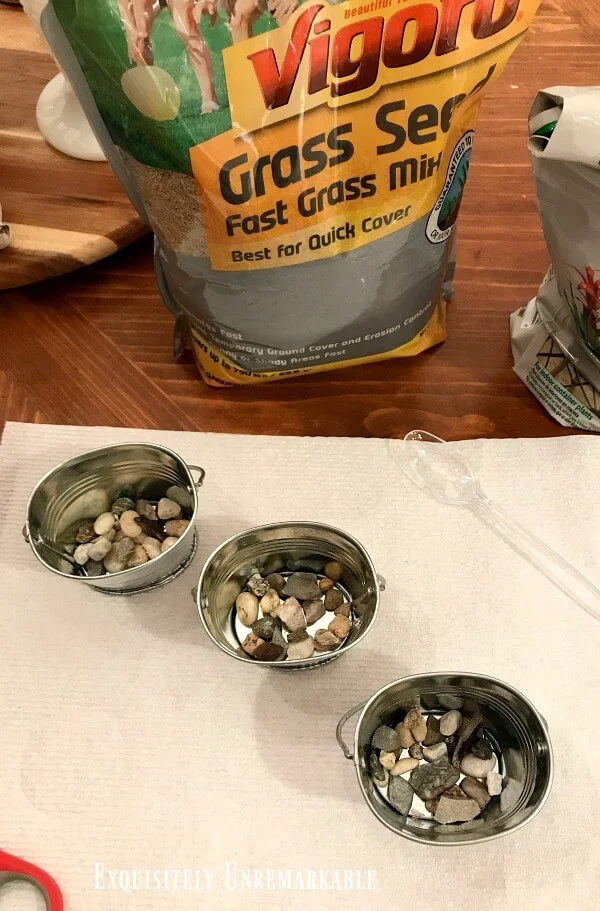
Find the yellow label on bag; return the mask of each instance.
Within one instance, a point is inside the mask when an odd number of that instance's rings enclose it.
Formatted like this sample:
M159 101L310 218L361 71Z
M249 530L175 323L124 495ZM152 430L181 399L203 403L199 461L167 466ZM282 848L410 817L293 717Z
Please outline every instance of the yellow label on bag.
M223 54L233 129L190 149L191 160L199 191L211 263L215 270L266 269L323 259L361 247L427 217L426 235L431 244L447 240L456 219L473 141L473 131L483 88L497 77L533 17L538 0L374 0L334 4L308 2L299 7L284 26L226 49Z

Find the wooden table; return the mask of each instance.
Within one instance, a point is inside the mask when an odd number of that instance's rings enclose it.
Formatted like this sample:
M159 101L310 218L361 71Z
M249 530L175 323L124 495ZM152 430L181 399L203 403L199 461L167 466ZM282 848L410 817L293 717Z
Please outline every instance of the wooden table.
M192 363L174 364L171 352L172 318L160 300L153 276L151 239L147 238L108 259L67 276L0 295L0 419L90 425L94 424L244 433L397 437L418 425L451 439L485 436L545 436L569 433L553 421L513 373L508 334L508 314L532 296L549 262L540 229L526 143L526 124L529 105L538 89L555 84L593 84L598 82L600 31L594 10L597 0L544 0L533 28L509 64L499 84L487 96L482 109L471 172L459 224L459 263L456 298L450 309L447 343L415 359L383 363L254 387L213 390L202 383ZM22 19L14 45L29 46ZM24 82L24 103L35 103ZM0 19L18 14L0 8Z

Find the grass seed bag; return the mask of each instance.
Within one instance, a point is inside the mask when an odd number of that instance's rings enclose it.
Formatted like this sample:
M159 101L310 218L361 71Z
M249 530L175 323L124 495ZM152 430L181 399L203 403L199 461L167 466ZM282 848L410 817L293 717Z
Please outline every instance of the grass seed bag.
M418 353L445 339L444 303L452 273L452 236L469 167L477 113L485 89L496 79L532 20L540 0L346 0L340 3L280 0L49 0L40 20L44 34L73 85L113 167L135 205L156 233L156 277L168 308L186 319L203 379L214 385L245 384Z

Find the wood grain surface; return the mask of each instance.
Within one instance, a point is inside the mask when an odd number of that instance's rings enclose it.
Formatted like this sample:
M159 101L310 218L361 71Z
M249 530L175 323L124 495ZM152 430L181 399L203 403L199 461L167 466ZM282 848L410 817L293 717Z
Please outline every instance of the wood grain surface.
M28 21L23 10L0 5L0 198L4 220L11 224L12 244L0 256L0 289L13 288L68 272L112 254L148 232L107 163L83 161L66 156L51 147L37 130L35 108L40 92L58 70L41 38Z
M455 300L449 310L448 341L415 359L393 361L270 384L234 389L211 389L199 379L194 363L175 364L171 352L172 318L160 300L152 270L152 245L149 237L106 260L62 278L0 295L0 418L13 420L292 435L402 436L413 427L423 427L446 438L545 436L569 433L549 417L512 371L508 330L508 314L534 294L549 261L541 233L526 142L527 112L538 89L556 84L597 84L600 40L596 0L545 0L531 31L510 62L499 83L487 95L482 108L468 185L459 222L459 263ZM13 45L22 49L28 42L16 34ZM21 179L26 180L29 163L23 160ZM6 161L4 143L0 149L0 164Z

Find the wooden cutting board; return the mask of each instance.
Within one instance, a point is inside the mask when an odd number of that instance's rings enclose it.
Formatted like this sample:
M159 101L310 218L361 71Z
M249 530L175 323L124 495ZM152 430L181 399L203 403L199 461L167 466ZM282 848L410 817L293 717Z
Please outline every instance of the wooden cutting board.
M0 290L24 285L68 272L112 254L147 232L147 228L138 216L107 163L83 161L66 156L49 146L38 131L35 120L35 108L40 92L58 70L42 40L20 8L0 5L0 84L2 88L2 103L0 107L0 199L4 220L11 225L12 245L0 252Z

